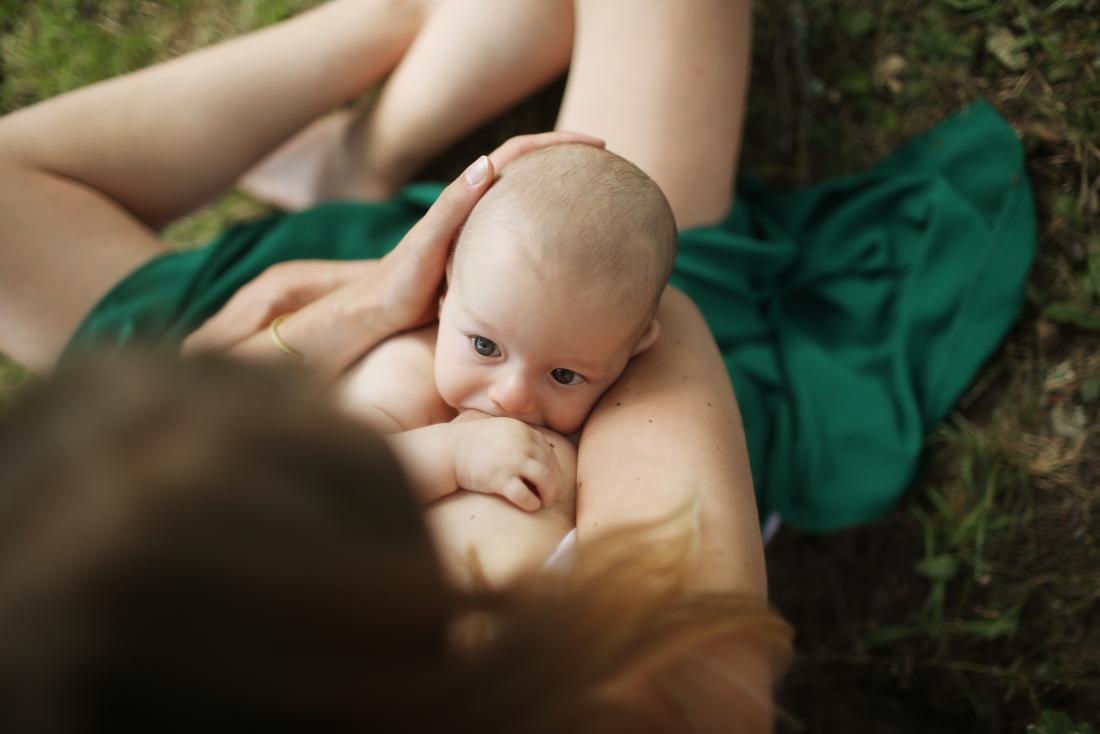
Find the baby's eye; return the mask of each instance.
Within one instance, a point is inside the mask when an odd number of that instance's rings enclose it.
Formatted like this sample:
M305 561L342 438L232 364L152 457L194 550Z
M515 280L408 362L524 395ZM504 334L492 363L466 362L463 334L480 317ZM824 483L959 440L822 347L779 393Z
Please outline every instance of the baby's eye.
M479 355L486 357L492 357L499 356L500 352L498 346L492 341L480 336L471 336L471 342L474 349Z
M554 380L564 385L579 385L585 383L585 378L571 370L563 368L558 368L551 371L551 375Z

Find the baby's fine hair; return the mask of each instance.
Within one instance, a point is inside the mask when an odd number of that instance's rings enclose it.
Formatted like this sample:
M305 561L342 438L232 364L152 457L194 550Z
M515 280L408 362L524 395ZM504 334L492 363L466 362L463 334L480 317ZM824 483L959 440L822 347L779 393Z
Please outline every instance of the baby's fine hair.
M677 228L671 208L659 186L638 167L614 153L584 144L561 144L544 148L516 160L501 171L499 178L471 214L456 246L456 258L461 258L464 249L490 227L504 227L512 232L518 252L542 272L563 275L579 288L589 284L614 287L618 295L648 308L651 316L672 271L677 245Z

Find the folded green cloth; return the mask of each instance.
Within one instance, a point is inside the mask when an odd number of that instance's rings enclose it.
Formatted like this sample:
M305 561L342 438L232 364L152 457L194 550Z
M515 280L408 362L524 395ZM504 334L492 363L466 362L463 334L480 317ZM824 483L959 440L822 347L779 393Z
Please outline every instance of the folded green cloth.
M942 419L1017 317L1036 241L1033 205L1017 136L989 105L980 101L910 142L873 169L796 192L775 194L744 183L729 215L721 224L682 232L673 282L700 306L724 355L742 410L755 484L763 508L778 511L786 522L807 530L826 531L865 522L886 513L911 480L921 453L923 436ZM303 258L348 259L378 257L393 247L440 193L439 184L417 184L385 203L333 203L299 214L275 216L231 228L204 249L161 256L122 280L92 311L71 340L67 356L94 346L120 346L133 342L173 345L218 310L236 290L275 262Z

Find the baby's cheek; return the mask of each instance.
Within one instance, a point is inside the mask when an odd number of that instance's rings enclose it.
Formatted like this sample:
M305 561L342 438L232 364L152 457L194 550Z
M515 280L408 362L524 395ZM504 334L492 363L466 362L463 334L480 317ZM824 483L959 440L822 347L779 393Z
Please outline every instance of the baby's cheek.
M454 408L458 407L464 397L460 378L453 366L444 362L437 361L435 372L436 387L440 396L446 404Z
M436 388L443 401L452 407L457 407L456 403L462 396L457 395L460 382L454 366L456 362L456 356L443 339L437 341L434 366L434 376Z

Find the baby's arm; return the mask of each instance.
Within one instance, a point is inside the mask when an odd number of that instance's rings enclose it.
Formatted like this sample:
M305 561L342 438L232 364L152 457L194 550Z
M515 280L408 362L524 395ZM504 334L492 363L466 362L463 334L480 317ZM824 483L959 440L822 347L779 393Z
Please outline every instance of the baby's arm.
M560 450L575 454L564 438L513 419L484 416L485 421L451 420L455 412L441 400L434 383L434 349L437 326L393 337L374 349L348 372L338 389L340 402L347 411L389 437L389 443L408 472L418 499L428 504L459 489L500 495L529 512L554 504L574 481L575 458L569 459L566 473L553 444L562 444Z
M565 481L563 493L555 504L535 512L525 512L497 496L460 490L435 502L426 508L426 519L434 537L441 561L453 581L464 587L486 583L493 588L502 588L520 575L538 570L575 525L576 495L575 482L576 450L572 443L547 429L534 429L543 433L555 453ZM488 416L471 411L461 415L456 421L484 418Z
M520 508L530 511L553 505L575 481L575 452L565 439L545 429L536 428L510 418L486 417L475 421L460 418L450 423L427 426L391 436L388 442L410 475L411 482L421 502L432 502L459 489L502 496Z

